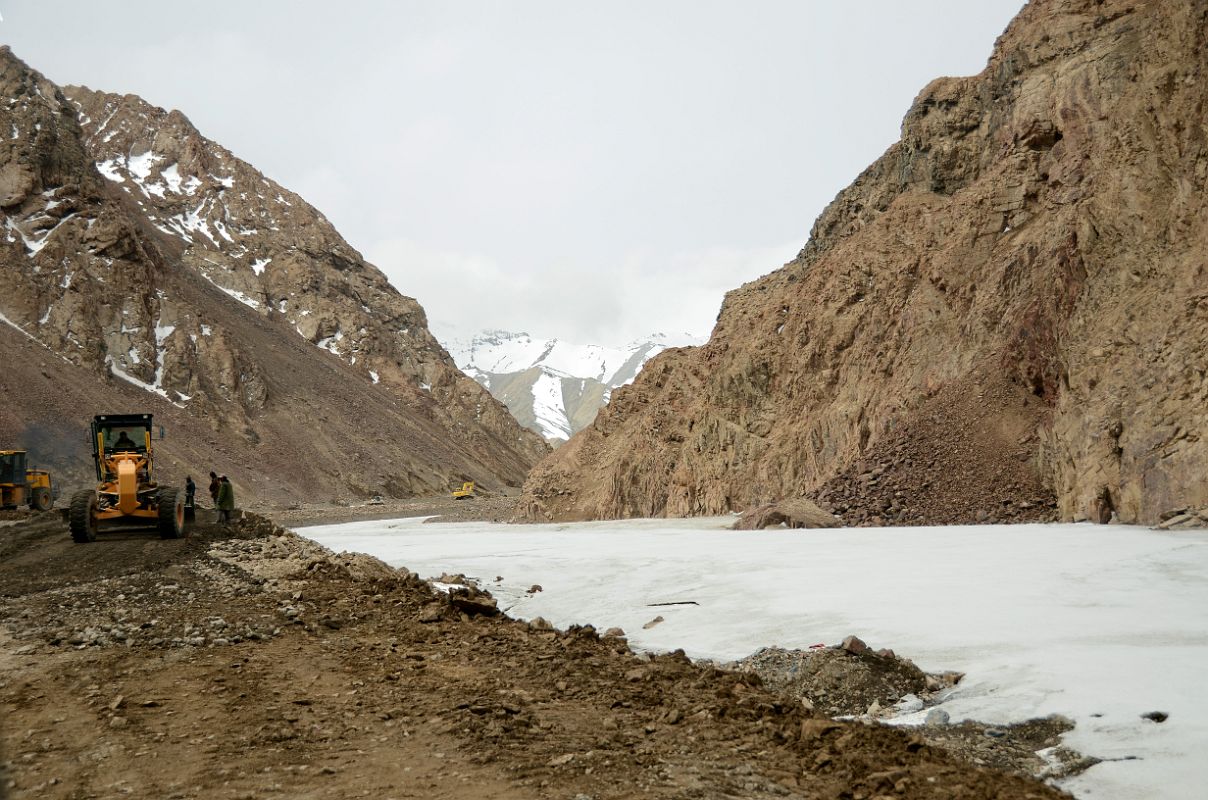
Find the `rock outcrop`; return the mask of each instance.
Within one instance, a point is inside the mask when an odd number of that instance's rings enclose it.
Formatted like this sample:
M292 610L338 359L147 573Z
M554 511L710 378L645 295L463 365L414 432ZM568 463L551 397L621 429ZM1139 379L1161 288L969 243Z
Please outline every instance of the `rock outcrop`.
M15 369L38 370L59 391L35 392L43 378L9 371L12 393L0 423L0 439L51 452L42 458L57 469L80 471L86 448L59 446L51 430L72 437L94 412L148 409L169 420L193 445L169 439L163 453L195 473L226 462L253 497L281 500L443 492L450 483L473 478L486 486L516 485L547 448L539 438L518 426L504 407L458 369L430 333L419 303L400 294L338 234L318 211L199 133L181 113L153 107L138 98L56 86L0 47L0 89L7 101L0 155L0 207L5 227L0 254L7 290L0 298L0 313L11 330L0 341ZM18 355L23 336L42 346L49 357Z
M792 263L728 294L709 343L699 349L667 351L649 363L633 385L618 391L594 424L534 469L521 504L527 520L713 514L798 496L868 497L839 485L875 476L884 484L926 468L932 477L877 499L877 508L847 509L866 521L971 521L1041 517L1036 508L1066 520L1104 517L1151 524L1166 510L1208 503L1208 267L1208 115L1208 6L1201 2L1140 4L1118 0L1033 0L998 40L985 71L973 77L937 79L923 90L903 120L902 138L833 201L815 223L807 244Z

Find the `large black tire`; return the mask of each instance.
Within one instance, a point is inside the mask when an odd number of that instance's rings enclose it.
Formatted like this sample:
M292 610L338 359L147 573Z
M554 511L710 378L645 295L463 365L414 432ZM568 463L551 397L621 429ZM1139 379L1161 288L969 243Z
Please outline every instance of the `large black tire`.
M96 541L97 529L97 522L96 515L98 504L97 493L93 490L85 490L76 493L71 499L69 507L69 526L72 538L77 543L87 543Z
M38 487L32 490L29 507L30 505L31 510L46 511L52 507L53 501L50 490L45 487Z
M175 487L165 487L159 490L158 499L158 529L160 537L164 539L173 539L178 538L182 535L184 528L184 495Z

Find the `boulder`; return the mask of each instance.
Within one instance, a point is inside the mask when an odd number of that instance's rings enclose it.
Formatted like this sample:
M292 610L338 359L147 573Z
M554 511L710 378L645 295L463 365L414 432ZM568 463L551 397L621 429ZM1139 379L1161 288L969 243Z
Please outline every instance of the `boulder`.
M1169 516L1163 514L1164 520L1154 527L1160 530L1187 530L1208 528L1208 507L1197 510L1184 509Z
M754 530L780 526L788 528L826 528L841 527L842 521L834 515L825 511L812 501L804 498L795 498L772 504L761 505L751 509L742 514L731 528L735 530Z

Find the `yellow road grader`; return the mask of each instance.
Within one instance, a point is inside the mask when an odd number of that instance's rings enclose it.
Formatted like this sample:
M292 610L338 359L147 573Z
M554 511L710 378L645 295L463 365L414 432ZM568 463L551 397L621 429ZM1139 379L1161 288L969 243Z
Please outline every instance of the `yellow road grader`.
M58 492L47 470L27 468L27 450L0 450L0 508L15 508L25 504L32 510L45 511L50 509Z
M95 463L98 488L78 492L72 496L69 508L69 526L73 540L78 543L94 542L101 523L156 525L160 538L179 538L184 528L184 493L175 487L161 486L155 480L153 468L152 437L152 414L96 415L90 426L90 445Z

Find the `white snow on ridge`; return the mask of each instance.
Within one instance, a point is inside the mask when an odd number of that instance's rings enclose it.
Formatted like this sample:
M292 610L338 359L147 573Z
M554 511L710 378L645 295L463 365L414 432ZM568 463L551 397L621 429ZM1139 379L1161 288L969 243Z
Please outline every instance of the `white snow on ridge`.
M554 339L533 338L527 334L501 331L486 331L468 340L450 340L446 346L456 364L464 371L475 370L479 372L499 374L521 372L537 365L567 377L592 378L610 387L629 383L636 375L638 365L668 347L699 345L704 341L686 334L672 338L659 333L621 348L589 344L581 345Z
M169 401L175 406L183 408L182 402L172 400L164 389L159 385L162 378L162 364L157 368L155 384L149 384L119 368L111 355L105 355L105 362L113 375L133 385L160 396Z
M11 235L14 231L21 239L28 251L27 257L33 258L43 249L50 238L59 227L77 215L78 212L73 212L61 218L50 228L42 232L40 236L26 234L23 228L18 225L11 216L6 218L6 227L9 232L9 241L14 241Z
M559 377L542 372L532 389L534 402L533 409L536 423L539 427L541 435L548 439L569 439L573 432L566 414L562 391L562 383Z
M0 312L0 322L8 325L22 334L27 338L37 341L36 337L35 337L15 322Z
M254 309L259 310L261 306L260 301L254 299L237 290L227 288L219 284L203 272L198 273L217 288L242 303ZM202 325L202 329L203 335L210 335L210 326Z
M120 155L95 163L97 170L108 180L118 183L125 183L127 176L148 197L166 198L166 193L193 195L202 184L195 175L183 180L179 171L179 163L174 161L159 172L158 180L152 179L156 164L166 158L162 155L148 151L139 155L126 157ZM182 223L186 230L196 228L196 211L189 215L177 215L176 219ZM221 183L229 188L232 179L219 179ZM175 235L180 235L190 241L187 236L177 231ZM162 227L157 225L163 232L172 233ZM213 241L207 230L202 232Z
M459 572L481 578L511 616L524 620L542 616L560 627L589 623L600 629L621 626L636 649L662 651L682 648L692 657L731 660L768 646L803 649L816 642L836 643L850 632L911 658L925 670L962 670L967 676L941 705L956 722L970 718L1001 725L1056 713L1072 718L1077 726L1062 743L1103 762L1058 785L1083 800L1201 800L1208 777L1208 693L1202 688L1208 655L1208 530L1167 533L1126 526L1038 525L736 532L725 529L731 518L509 526L482 522L426 526L418 520L378 521L300 529L300 533L338 551L363 552L429 576ZM1153 710L1171 715L1162 725L1141 718ZM898 719L898 723L920 724L925 711ZM653 603L690 600L698 605L651 607ZM642 626L658 613L666 621L648 630ZM529 595L526 589L536 583L545 591Z
M344 333L338 330L334 335L321 339L315 343L317 347L327 350L335 355L340 356L339 343L344 339Z
M169 222L178 222L185 230L198 232L205 236L212 244L218 247L218 242L210 232L208 224L202 213L207 201L203 200L195 209L187 214L178 214Z
M102 161L95 162L95 166L102 176L111 182L122 183L126 180L118 170L118 163L120 159L110 159Z
M179 173L178 164L174 162L173 164L161 171L161 176L169 190L176 194L180 194L182 187L182 180Z
M445 342L448 351L459 368L493 393L495 376L512 375L538 369L538 374L532 386L534 429L548 439L568 439L574 432L562 387L563 379L580 380L580 390L587 379L593 380L605 386L604 404L611 395L612 389L632 382L646 361L668 347L703 344L703 340L687 335L673 337L657 334L621 348L596 345L581 345L554 339L538 339L524 333L511 333L497 330L483 332L469 339L453 339ZM521 397L498 397L513 406L513 413L523 417L529 411ZM583 412L582 407L573 411L578 419ZM572 402L583 402L572 392ZM514 382L500 382L499 385L515 386Z
M136 156L129 157L126 163L127 169L137 183L141 184L145 182L150 175L155 162L163 158L150 151Z

